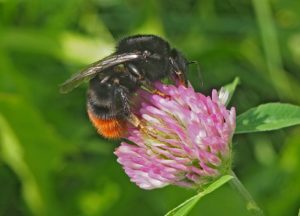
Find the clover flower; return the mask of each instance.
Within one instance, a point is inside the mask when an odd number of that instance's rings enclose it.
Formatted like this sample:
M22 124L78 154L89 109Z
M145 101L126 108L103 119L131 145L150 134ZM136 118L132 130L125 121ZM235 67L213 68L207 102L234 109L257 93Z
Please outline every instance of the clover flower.
M231 142L235 127L235 120L236 116L234 107L227 111L225 104L229 95L223 90L219 93L215 90L212 91L211 97L195 92L191 86L187 87L181 86L165 85L160 83L156 83L156 88L170 97L164 97L141 90L138 93L140 101L134 113L140 117L143 128L130 127L125 141L116 149L115 153L118 157L118 161L123 167L126 173L130 178L132 182L136 183L140 188L147 189L151 189L163 187L171 184L191 188L199 188L209 183L222 175L227 173L231 168Z

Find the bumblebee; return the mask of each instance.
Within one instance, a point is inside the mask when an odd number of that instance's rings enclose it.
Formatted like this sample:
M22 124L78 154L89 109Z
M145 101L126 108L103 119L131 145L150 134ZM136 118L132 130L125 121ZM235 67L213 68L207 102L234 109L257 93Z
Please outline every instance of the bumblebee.
M183 55L174 48L171 48L168 42L161 38L155 35L136 35L122 39L118 44L115 52L107 57L92 64L80 72L64 82L60 87L60 93L68 93L85 81L89 81L89 85L87 95L87 110L89 118L99 133L104 137L112 139L118 139L125 135L128 121L136 127L142 127L142 126L137 116L131 112L131 100L137 89L142 88L150 92L164 96L162 93L153 87L153 82L160 80L164 78L169 78L178 85L187 85L187 80L186 76L189 63Z

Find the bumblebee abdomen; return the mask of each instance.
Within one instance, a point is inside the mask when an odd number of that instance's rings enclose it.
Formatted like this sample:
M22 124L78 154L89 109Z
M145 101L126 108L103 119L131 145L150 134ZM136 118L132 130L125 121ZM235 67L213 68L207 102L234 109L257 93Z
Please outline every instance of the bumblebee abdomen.
M96 116L90 111L88 111L88 115L91 121L97 130L97 132L105 138L114 139L122 138L125 134L127 130L126 121L121 119L113 118L115 119L102 119Z

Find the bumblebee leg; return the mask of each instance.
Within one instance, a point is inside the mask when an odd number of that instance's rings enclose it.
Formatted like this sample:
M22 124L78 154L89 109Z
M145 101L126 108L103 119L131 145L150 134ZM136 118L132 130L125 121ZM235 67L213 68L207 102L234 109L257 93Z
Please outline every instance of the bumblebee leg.
M135 114L131 113L127 118L128 122L132 124L133 126L138 128L141 127L141 122L137 116Z
M153 94L156 94L162 97L166 98L170 97L169 96L163 93L157 89L153 87L151 81L146 78L145 77L143 72L139 71L137 67L132 64L127 64L128 67L131 74L136 78L139 83L141 83L141 87L147 91Z
M142 83L141 87L147 91L153 94L156 94L164 98L169 98L170 100L170 96L164 93L153 87L153 86L149 80L144 79L142 80L141 81L141 85Z
M181 73L176 73L177 77L178 77L179 81L180 84L185 86L186 88L188 86L187 81L184 74L180 72Z
M127 66L131 75L134 77L135 77L136 80L140 80L144 79L144 73L138 69L135 65L128 63Z
M180 70L178 65L174 59L175 58L170 57L169 59L171 67L172 73L172 77L175 82L181 84L179 85L184 85L186 88L188 85L188 84L186 76L184 72Z
M131 113L127 118L127 121L132 124L132 125L140 130L144 133L151 137L155 138L156 136L154 131L148 128L144 125L143 124L141 120L140 122L140 120L135 114Z
M119 84L119 80L117 79L115 79L113 84L114 88L114 101L113 106L112 108L117 111L116 112L121 114L122 116L126 116L130 114L130 105L128 97L129 92L127 91L129 90Z
M154 133L149 130L149 129L145 127L137 116L131 112L130 108L130 104L128 98L128 90L119 84L120 83L116 81L115 83L114 81L115 90L114 95L114 99L115 101L114 106L121 107L121 110L118 112L122 112L123 118L125 115L126 120L130 123L135 127L147 134L151 136L154 136Z

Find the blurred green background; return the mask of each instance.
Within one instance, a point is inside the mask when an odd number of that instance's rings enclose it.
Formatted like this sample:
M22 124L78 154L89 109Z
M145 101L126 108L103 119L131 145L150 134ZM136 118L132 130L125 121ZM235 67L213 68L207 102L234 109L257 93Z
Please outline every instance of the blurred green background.
M198 60L201 66L201 81L195 66L191 66L189 78L197 90L209 93L211 88L218 88L231 81L237 76L241 78L241 83L230 104L236 107L238 114L263 102L278 101L300 104L300 1L294 0L184 0L151 0L147 1L133 0L59 0L44 1L22 0L0 0L0 215L39 215L43 216L64 215L85 216L108 215L162 215L189 197L195 195L193 191L172 186L151 191L143 191L129 181L112 152L119 143L102 139L91 125L85 111L86 84L67 95L59 95L58 85L82 67L107 55L113 51L116 41L125 36L140 33L151 33L161 35L186 55L189 60ZM282 216L297 215L300 204L300 127L294 127L273 132L234 136L235 158L233 168L267 215ZM227 184L203 199L190 215L248 215L240 198Z

